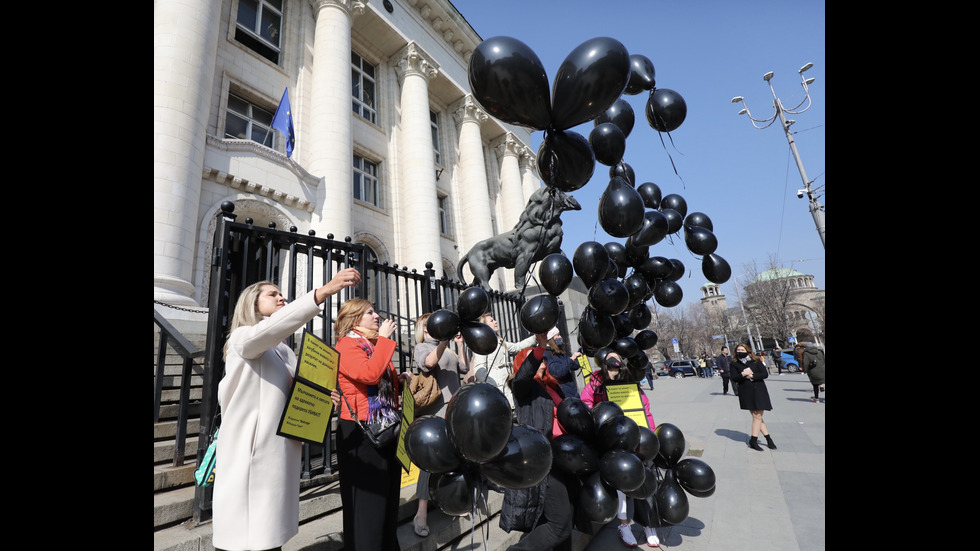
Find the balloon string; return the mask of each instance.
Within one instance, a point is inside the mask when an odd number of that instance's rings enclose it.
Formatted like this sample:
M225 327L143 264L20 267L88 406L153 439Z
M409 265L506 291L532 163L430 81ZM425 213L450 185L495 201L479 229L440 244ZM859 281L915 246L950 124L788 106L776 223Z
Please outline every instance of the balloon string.
M686 184L683 179L679 174L677 170L676 166L669 152L666 148L663 138L663 133L658 131L658 133L661 142L664 149L667 154L672 166L674 172L678 177L681 181L684 189L686 189ZM672 137L669 132L667 132L668 138L673 146L677 147L673 142Z

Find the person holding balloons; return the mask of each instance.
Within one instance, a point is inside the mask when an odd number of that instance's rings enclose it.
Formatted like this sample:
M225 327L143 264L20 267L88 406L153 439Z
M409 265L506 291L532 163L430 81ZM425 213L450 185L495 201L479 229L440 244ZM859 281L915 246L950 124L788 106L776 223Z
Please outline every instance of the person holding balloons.
M581 394L582 401L591 409L597 404L608 400L604 383L612 381L632 381L633 377L618 353L614 351L609 351L600 363L602 368L592 376L590 382L586 385ZM660 547L660 541L652 521L652 511L646 501L641 499L634 499L634 517L643 527L648 546L653 547ZM617 490L618 505L617 516L619 523L618 530L620 539L625 546L632 547L637 546L637 542L630 528L627 516L627 497L624 492ZM656 426L650 408L649 399L641 391L640 395L648 425L651 430L655 430Z
M547 347L544 358L548 366L548 372L560 382L565 397L579 397L579 392L576 380L575 373L580 367L576 360L582 353L576 352L569 357L565 351L563 338L558 328L554 327L547 333Z
M479 316L479 322L488 325L497 335L498 347L488 354L473 354L470 360L471 370L475 375L477 381L492 384L502 391L510 404L512 410L515 406L514 399L510 386L506 384L512 373L510 356L534 345L536 341L534 334L516 343L509 343L499 336L499 324L494 318L492 313L488 312Z
M772 409L771 400L764 380L768 375L768 368L743 344L738 344L735 349L736 359L730 363L730 377L737 386L740 406L741 410L749 410L752 417L751 434L748 446L756 451L763 451L757 442L760 431L766 439L769 449L776 449L763 418L763 412Z
M527 532L519 542L507 548L507 551L541 551L545 550L570 551L574 512L572 503L577 502L580 483L577 477L552 468L545 479L530 488L505 488L499 526L506 532L516 529ZM534 334L537 346L520 351L515 359L515 373L511 382L518 425L530 426L544 434L549 441L563 432L557 420L557 405L565 398L560 383L548 373L548 366L544 358L547 334Z
M464 382L471 382L474 377L467 365L462 335L456 334L453 340L459 354L449 348L450 340L438 340L430 335L426 325L431 313L425 313L416 319L415 332L417 344L414 351L415 364L420 370L434 376L439 384L441 395L435 402L423 409L416 410L415 414L416 418L426 415L434 415L445 419L448 404L453 395L461 387L460 376L464 375ZM423 538L429 535L429 528L427 524L428 503L431 498L429 487L430 472L421 469L417 482L418 508L413 521L415 534Z

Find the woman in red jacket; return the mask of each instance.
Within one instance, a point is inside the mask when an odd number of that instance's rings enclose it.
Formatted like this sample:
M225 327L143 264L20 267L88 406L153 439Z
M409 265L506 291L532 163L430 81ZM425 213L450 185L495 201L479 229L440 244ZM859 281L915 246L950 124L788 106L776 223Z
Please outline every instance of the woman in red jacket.
M390 338L397 326L390 320L381 321L371 302L361 299L349 299L340 308L334 330L338 338L336 349L340 354L338 382L343 398L339 411L337 447L343 517L344 548L353 551L400 551L396 530L398 525L398 498L401 470L396 454L397 446L393 443L382 449L375 448L352 417L350 409L363 422L400 422L401 381L411 378L410 373L399 375L390 361L398 344Z

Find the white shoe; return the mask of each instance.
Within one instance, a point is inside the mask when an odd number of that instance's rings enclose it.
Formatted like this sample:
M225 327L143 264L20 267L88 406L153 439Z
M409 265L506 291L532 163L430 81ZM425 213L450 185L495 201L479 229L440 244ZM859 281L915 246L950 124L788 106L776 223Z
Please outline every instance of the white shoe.
M644 534L647 539L647 545L651 547L660 547L660 542L656 532L655 528L651 527L644 527Z
M629 524L623 524L621 523L618 525L619 537L623 544L629 547L635 547L638 545Z

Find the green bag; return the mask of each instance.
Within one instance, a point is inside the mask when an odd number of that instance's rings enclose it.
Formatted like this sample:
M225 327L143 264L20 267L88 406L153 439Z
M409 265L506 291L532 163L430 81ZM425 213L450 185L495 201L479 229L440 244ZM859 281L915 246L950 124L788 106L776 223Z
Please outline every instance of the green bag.
M200 464L194 474L197 485L203 487L207 487L212 485L214 481L216 460L216 450L219 428L214 431L209 445Z

